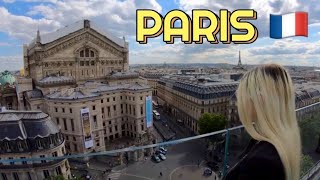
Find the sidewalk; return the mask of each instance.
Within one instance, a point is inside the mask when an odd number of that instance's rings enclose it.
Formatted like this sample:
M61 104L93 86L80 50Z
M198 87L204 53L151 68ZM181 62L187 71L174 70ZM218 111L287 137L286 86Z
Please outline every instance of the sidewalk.
M218 178L215 173L213 172L214 173L210 176L203 176L203 173L205 169L205 167L199 167L195 165L191 165L189 166L185 166L175 169L170 175L169 180L209 180L207 179L214 180L218 180ZM216 178L214 177L216 176Z

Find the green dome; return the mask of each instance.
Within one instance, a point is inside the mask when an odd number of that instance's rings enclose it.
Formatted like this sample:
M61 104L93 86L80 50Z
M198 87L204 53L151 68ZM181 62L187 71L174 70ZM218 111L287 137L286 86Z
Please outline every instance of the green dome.
M0 74L0 85L6 85L8 82L10 85L14 84L16 79L15 78L9 71L5 71L1 73Z

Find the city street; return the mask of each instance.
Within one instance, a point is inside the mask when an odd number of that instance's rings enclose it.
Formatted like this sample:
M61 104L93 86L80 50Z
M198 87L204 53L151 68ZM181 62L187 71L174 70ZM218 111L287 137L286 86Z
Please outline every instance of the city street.
M168 151L166 155L167 159L158 163L152 161L150 157L143 161L131 163L127 166L120 168L113 169L113 171L109 173L103 174L106 166L102 163L97 163L91 164L88 172L93 178L95 180L109 179L114 180L126 180L159 179L168 179L173 180L177 179L181 180L206 179L203 175L204 167L204 157L206 148L204 143L200 143L198 139L194 141L191 141L166 147ZM177 124L167 115L165 115L161 109L156 109L161 113L161 118L160 122L163 121L168 124L168 128L176 134L176 139L184 138L191 135L188 131L182 127L177 127ZM154 127L154 134L158 142L162 142L163 132L159 132ZM160 171L163 174L160 177Z

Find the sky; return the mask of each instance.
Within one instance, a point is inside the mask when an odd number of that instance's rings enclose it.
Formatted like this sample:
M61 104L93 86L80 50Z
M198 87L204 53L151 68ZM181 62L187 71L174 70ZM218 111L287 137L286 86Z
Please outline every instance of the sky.
M0 71L7 69L10 70L18 70L23 66L22 59L22 45L30 42L35 38L38 28L41 34L49 33L67 25L83 19L89 19L119 37L125 36L129 44L129 60L130 64L176 63L223 63L236 64L238 60L238 51L241 51L242 62L245 64L253 64L276 63L284 65L309 66L320 66L320 3L316 0L230 0L226 1L216 0L0 0ZM152 9L163 15L174 9L179 9L191 15L192 9L209 9L218 14L220 9L227 9L231 12L236 9L254 9L257 13L257 20L251 22L258 28L259 34L258 38L254 43L237 45L213 44L206 43L202 44L185 44L181 43L180 39L176 39L174 44L166 44L162 42L162 37L154 38L148 40L148 44L140 44L136 42L136 9ZM309 18L309 37L296 37L277 40L269 38L269 14L284 14L296 11L304 11L308 12Z

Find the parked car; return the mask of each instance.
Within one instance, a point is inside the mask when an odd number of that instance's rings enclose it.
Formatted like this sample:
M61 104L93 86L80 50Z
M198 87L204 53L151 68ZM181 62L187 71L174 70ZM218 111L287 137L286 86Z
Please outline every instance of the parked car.
M212 170L210 168L206 168L203 173L204 176L211 176L212 174Z
M164 155L160 153L159 156L161 160L165 160L166 159L165 155Z
M166 155L167 152L160 149L159 148L158 153L161 154Z
M158 155L162 154L165 155L166 155L166 152L162 151L159 149L160 150L156 150L155 154Z
M160 147L159 150L166 152L167 152L167 149L163 148L165 147Z
M159 163L161 161L159 157L157 155L153 155L152 158L155 162Z

